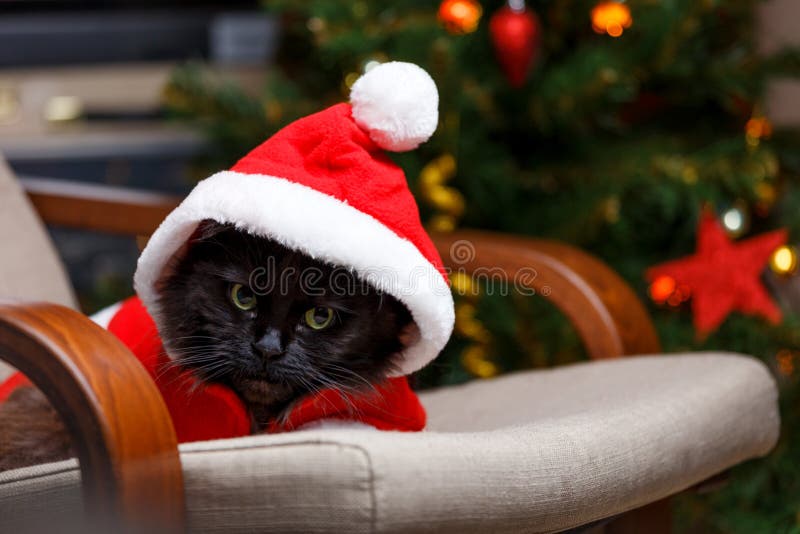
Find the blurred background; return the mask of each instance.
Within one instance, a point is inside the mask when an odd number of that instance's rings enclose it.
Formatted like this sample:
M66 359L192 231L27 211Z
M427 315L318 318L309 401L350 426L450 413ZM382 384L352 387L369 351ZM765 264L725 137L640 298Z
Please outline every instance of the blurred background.
M729 350L756 355L772 369L782 389L783 435L778 449L767 458L738 467L721 490L703 495L683 495L674 506L680 532L800 532L800 404L797 368L800 364L800 134L800 3L795 0L535 0L444 0L156 2L151 0L21 1L0 2L0 149L19 176L92 182L183 195L200 179L229 165L289 121L347 98L349 87L362 72L386 60L412 61L425 67L437 81L441 96L441 125L435 137L418 151L395 156L406 172L429 228L441 231L472 227L564 240L594 253L615 268L648 303L666 351ZM521 369L569 363L586 358L577 335L543 298L499 295L478 286L457 299L457 333L443 355L415 379L419 388L455 383ZM128 295L138 250L129 240L51 228L87 314ZM732 291L708 295L703 281L725 279ZM671 263L701 250L703 261ZM466 290L471 281L455 276L453 282ZM735 272L752 271L751 281Z

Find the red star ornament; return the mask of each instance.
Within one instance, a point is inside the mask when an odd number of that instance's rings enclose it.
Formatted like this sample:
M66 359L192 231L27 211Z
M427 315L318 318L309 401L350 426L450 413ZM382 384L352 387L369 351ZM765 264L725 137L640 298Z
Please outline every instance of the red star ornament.
M771 299L760 280L761 272L775 249L787 242L787 231L783 229L767 233L735 243L730 240L714 214L707 211L701 217L697 237L697 252L693 255L654 266L647 270L646 277L650 283L662 277L670 277L677 286L689 286L691 293L694 326L699 336L705 336L717 329L732 311L763 317L773 323L780 323L782 316L781 311Z

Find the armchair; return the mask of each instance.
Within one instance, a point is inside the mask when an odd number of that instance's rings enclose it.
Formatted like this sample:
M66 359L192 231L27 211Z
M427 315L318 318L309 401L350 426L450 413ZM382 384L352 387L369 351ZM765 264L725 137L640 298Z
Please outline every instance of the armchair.
M471 272L482 267L498 268L512 279L520 269L535 269L536 276L523 282L539 292L547 286L550 300L572 321L593 361L552 370L525 372L422 393L421 398L429 413L429 431L404 434L349 430L314 430L177 446L166 409L142 369L115 338L78 313L60 305L10 302L0 304L0 356L26 373L52 401L72 432L79 463L69 461L0 473L0 531L43 513L59 513L81 522L83 506L92 521L171 531L416 532L558 532L604 523L607 532L666 532L670 530L668 497L711 478L742 461L769 453L779 431L775 384L762 363L735 354L700 354L619 358L627 355L659 353L659 341L645 308L621 278L599 260L566 244L474 231L433 236L444 259L455 241L469 240L475 254L455 267ZM0 228L35 210L45 223L134 236L149 235L178 199L113 189L40 181L21 181L19 186L7 172L0 174L0 188L18 215L0 211ZM8 281L0 264L0 288L18 298L44 295ZM15 247L13 235L0 242L3 255ZM39 248L54 266L59 263L46 243Z

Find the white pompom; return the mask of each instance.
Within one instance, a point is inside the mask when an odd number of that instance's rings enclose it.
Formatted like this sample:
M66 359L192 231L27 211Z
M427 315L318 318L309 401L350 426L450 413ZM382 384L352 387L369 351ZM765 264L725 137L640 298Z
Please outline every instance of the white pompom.
M383 149L396 152L401 152L411 150L428 140L435 131L438 123L438 93L435 83L427 72L415 64L400 62L389 62L374 67L358 79L352 87L350 96L355 122L369 133L372 140Z

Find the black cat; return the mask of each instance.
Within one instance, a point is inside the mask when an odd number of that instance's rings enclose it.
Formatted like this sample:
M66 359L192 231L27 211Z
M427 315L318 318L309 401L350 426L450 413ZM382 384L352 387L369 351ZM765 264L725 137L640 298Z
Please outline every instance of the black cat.
M293 401L307 393L328 388L345 390L362 389L382 380L394 369L393 356L401 352L403 331L413 321L406 307L391 296L380 293L347 270L330 266L269 240L241 232L230 226L207 221L200 226L187 253L173 264L160 289L161 331L168 352L182 365L193 369L204 380L223 383L236 391L249 407L257 427L282 414Z
M173 261L159 285L161 337L174 365L192 370L201 381L221 383L235 391L249 408L254 433L262 429L271 420L286 415L293 402L306 394L330 388L348 391L367 389L386 378L395 366L394 356L401 352L412 318L406 307L393 297L379 292L349 271L327 265L270 240L244 233L231 226L204 220L192 238L184 255ZM0 407L0 470L63 459L72 455L67 433L48 401L37 389L19 388Z

